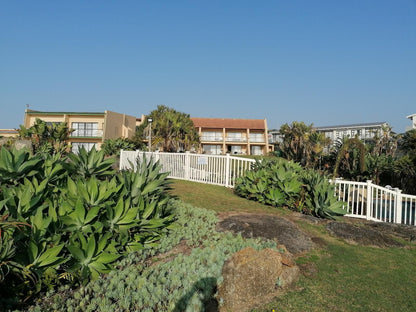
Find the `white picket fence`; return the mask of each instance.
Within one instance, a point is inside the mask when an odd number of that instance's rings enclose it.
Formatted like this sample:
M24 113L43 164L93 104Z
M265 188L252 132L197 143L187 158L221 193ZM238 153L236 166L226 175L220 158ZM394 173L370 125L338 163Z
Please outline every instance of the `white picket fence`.
M142 152L144 151L127 151L121 150L120 155L120 170L130 169L132 165L136 165L137 159L141 160L145 156L148 160L152 159L159 162L164 172L170 172L169 178L179 179L203 183L219 185L232 188L234 187L236 178L243 176L246 171L250 169L255 160L227 155L217 155L193 154L188 152L182 153Z
M372 183L372 181L362 182L345 181L341 179L336 179L335 182L338 200L346 202L346 208L348 212L347 216L370 220L410 225L416 225L416 196L401 193L401 190L397 189L382 187Z
M214 155L183 153L169 153L134 151L127 151L121 150L120 157L120 170L129 169L137 164L137 160L142 160L145 155L148 160L152 159L159 162L164 172L170 172L169 178L186 180L203 183L219 185L232 188L234 187L236 178L243 176L246 170L250 170L255 160L227 155ZM410 225L416 225L416 196L412 195L402 194L400 190L382 187L374 184L370 181L362 182L347 181L340 179L336 179L332 182L336 185L336 194L338 200L347 203L344 207L347 211L347 216L375 221L387 222Z

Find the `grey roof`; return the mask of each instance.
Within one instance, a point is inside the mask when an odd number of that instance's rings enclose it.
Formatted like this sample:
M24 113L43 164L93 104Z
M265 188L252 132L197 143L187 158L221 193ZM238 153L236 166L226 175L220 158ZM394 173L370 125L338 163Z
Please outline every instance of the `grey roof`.
M387 124L387 122L373 122L371 123L359 123L355 124L339 125L329 126L313 127L317 130L330 130L350 128L358 128L375 127L379 127L383 125Z

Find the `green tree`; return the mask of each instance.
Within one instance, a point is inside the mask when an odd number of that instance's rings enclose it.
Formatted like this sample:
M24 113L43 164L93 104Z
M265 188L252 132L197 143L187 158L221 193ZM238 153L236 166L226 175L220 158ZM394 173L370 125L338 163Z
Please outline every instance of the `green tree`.
M323 133L318 133L313 127L313 125L307 125L303 122L294 121L292 124L285 124L281 126L280 131L283 139L279 146L284 158L300 163L306 167L316 168L319 164L321 158L325 147L331 143L330 139L326 137Z
M23 138L27 138L31 140L33 148L34 153L44 153L52 155L58 153L63 155L69 153L68 139L72 131L65 122L59 123L53 123L49 124L42 120L37 118L33 126L26 128L21 125L18 131L19 137Z
M139 144L135 141L129 139L123 138L119 138L115 139L109 139L105 140L101 146L101 148L106 156L108 156L119 155L121 149L126 150L134 150L138 149L143 146L143 144Z
M140 137L147 138L151 128L152 146L160 147L163 152L177 152L183 150L189 150L193 147L198 147L200 142L198 133L189 115L170 108L160 104L155 111L154 109L147 117L140 127L138 127L136 138ZM152 118L152 122L151 127L150 126L147 120L148 118Z

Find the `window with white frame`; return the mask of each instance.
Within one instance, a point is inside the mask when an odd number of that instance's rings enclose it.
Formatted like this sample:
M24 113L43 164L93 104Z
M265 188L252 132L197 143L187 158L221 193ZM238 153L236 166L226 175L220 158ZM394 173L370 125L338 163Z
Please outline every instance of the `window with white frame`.
M203 145L203 149L204 153L214 155L218 155L222 154L222 152L221 145Z
M76 137L99 137L98 124L97 122L72 122L71 127L74 131L72 132L71 136Z
M242 146L236 145L232 145L231 148L231 154L233 155L237 155L242 154Z
M242 132L228 132L227 135L227 141L240 142L245 141L245 139L242 134Z
M250 142L259 142L257 143L265 142L264 134L262 133L251 133L249 134Z
M260 146L251 146L250 149L251 155L261 155L263 154L262 149L262 147Z
M223 139L223 133L219 131L203 131L201 136L201 140L204 141L212 141L210 142L222 141Z
M73 142L72 144L71 142L72 148L72 152L76 154L78 154L80 149L83 148L87 151L89 151L94 147L96 147L96 143L86 142Z

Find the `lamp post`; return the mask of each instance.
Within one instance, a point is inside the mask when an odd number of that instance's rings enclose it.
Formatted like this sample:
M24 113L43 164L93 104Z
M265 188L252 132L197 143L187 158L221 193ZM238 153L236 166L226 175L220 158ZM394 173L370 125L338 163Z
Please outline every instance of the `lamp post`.
M153 121L152 118L148 118L147 120L149 124L149 135L148 146L149 152L151 152L152 136L152 129L151 131L152 121Z

